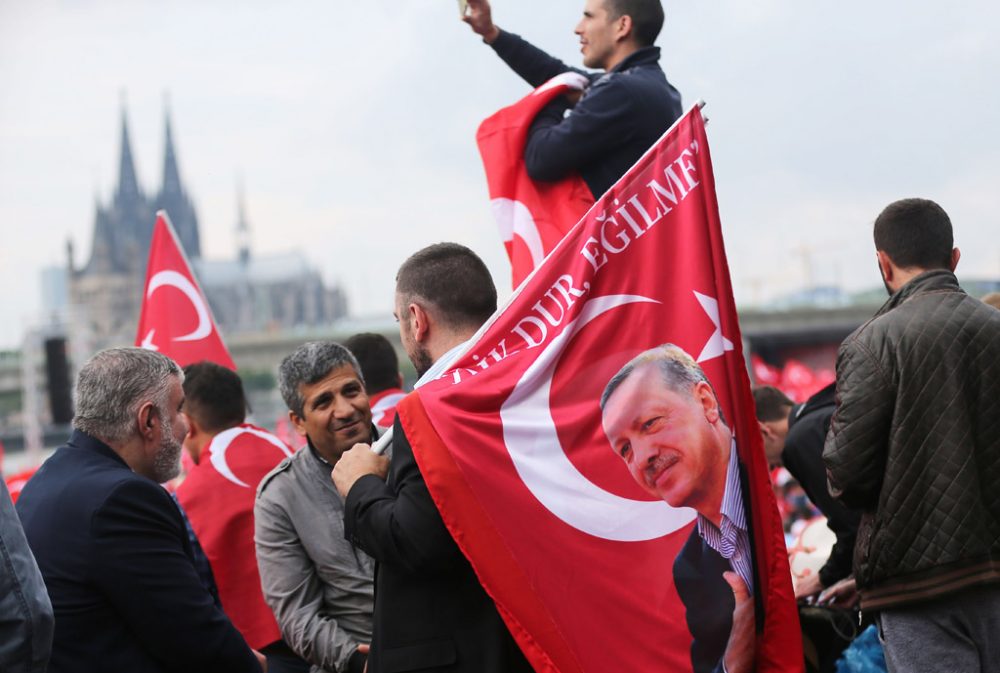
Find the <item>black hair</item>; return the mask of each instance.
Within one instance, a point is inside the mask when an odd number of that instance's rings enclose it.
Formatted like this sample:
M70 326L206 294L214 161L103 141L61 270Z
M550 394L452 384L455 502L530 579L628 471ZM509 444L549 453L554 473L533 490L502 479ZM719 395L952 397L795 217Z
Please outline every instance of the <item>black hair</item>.
M345 340L344 344L353 354L359 363L368 394L374 394L390 388L399 387L399 373L397 353L392 344L385 336L375 333L358 333Z
M497 292L489 272L482 260L467 247L454 243L439 243L427 247L414 254L403 263L397 274L396 293L407 301L420 298L438 308L440 321L452 328L479 328L497 309Z
M895 265L903 269L950 269L953 249L953 232L951 222L946 212L936 203L927 199L909 198L893 202L883 210L874 222L874 241L877 250L885 252Z
M659 0L604 0L606 9L611 19L615 19L626 14L632 18L633 34L636 41L640 46L649 46L653 45L661 30L664 22L664 12Z
M185 394L184 411L203 427L207 432L217 433L243 423L246 417L248 406L241 379L235 372L223 366L204 360L184 367L183 389Z
M777 388L769 385L762 385L753 389L753 394L757 420L763 422L779 421L788 418L789 412L794 405L793 401Z

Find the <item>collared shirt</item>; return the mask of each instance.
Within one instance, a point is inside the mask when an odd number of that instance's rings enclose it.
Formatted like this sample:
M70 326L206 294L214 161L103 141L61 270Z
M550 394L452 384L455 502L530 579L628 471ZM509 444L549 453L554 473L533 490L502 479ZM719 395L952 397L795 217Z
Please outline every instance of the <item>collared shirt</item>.
M470 343L471 339L459 344L450 349L435 361L432 365L418 380L413 387L418 388L427 383L441 377L453 363L459 355L463 354Z
M721 509L721 529L704 516L698 514L698 534L709 546L729 561L732 568L744 581L750 594L754 593L752 559L739 477L738 457L735 439L732 440L731 448Z

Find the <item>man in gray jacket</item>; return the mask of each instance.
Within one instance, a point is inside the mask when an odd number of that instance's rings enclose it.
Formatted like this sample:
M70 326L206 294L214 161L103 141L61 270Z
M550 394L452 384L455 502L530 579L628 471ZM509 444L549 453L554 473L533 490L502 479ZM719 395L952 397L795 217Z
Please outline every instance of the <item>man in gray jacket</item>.
M966 295L953 273L959 258L948 216L935 202L910 198L889 205L875 221L874 236L880 270L891 297L874 318L854 332L841 346L837 361L837 406L823 452L832 493L846 505L863 511L854 552L854 571L864 610L877 611L889 671L1000 671L1000 488L1000 312Z
M314 342L305 344L280 363L279 386L293 425L306 439L307 445L277 466L259 485L254 512L257 557L265 599L275 615L284 639L297 654L312 664L312 672L360 673L364 670L372 631L374 561L363 552L353 547L343 536L343 503L329 476L342 453L358 442L370 442L377 438L359 365L347 349L333 342ZM386 458L378 463L387 471Z

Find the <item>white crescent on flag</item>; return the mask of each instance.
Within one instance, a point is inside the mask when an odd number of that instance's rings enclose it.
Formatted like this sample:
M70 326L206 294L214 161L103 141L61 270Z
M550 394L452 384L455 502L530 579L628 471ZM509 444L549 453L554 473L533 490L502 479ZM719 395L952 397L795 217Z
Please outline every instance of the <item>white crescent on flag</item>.
M195 309L198 319L198 324L194 330L188 334L176 337L174 341L196 341L204 338L212 333L212 321L209 316L209 312L196 287L184 275L172 270L164 270L155 274L149 282L146 294L147 301L156 290L164 286L173 286L180 290L188 299Z
M694 509L674 508L662 501L641 501L620 497L601 488L589 480L572 464L561 445L552 416L549 401L552 378L560 355L570 339L596 317L621 306L634 303L660 303L647 297L628 295L610 295L590 299L581 310L580 315L549 343L520 379L500 411L504 442L520 477L531 492L550 512L574 528L599 538L618 541L642 541L661 537L682 528L695 518Z

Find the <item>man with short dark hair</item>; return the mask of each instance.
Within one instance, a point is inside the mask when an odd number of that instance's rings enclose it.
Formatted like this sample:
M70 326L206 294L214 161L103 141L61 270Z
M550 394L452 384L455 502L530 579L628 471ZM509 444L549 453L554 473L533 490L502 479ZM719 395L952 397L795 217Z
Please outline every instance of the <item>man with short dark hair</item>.
M826 563L819 571L795 582L795 594L798 599L818 594L851 574L851 561L860 515L844 506L830 495L827 486L826 471L822 459L823 447L835 406L833 383L811 396L805 403L796 405L778 389L772 386L759 386L753 390L757 417L768 462L771 467L784 466L802 487L810 499L827 519L827 526L835 533L837 540ZM833 596L824 595L824 600Z
M292 424L308 444L286 459L260 482L255 508L256 548L264 595L279 624L283 638L298 655L313 664L312 673L363 673L372 629L374 563L345 539L343 525L344 504L330 480L330 472L350 446L377 438L359 365L345 346L332 342L309 342L281 361L278 382ZM384 477L387 468L386 459L379 457L374 464Z
M248 405L241 380L237 373L225 367L206 361L184 367L185 416L189 427L183 446L195 464L177 490L176 495L188 517L211 567L222 607L249 644L267 655L271 673L308 668L282 641L277 622L263 598L254 545L254 498L259 481L291 452L281 441L265 430L245 422Z
M754 643L753 608L754 571L740 467L734 436L727 424L713 389L703 371L690 355L674 344L664 344L638 354L607 382L601 397L602 426L614 452L621 458L634 480L644 491L676 508L689 507L698 512L698 523L673 564L675 586L686 609L686 620L692 635L691 660L695 673L749 673L753 666Z
M369 399L373 421L378 428L391 428L395 415L395 405L406 395L402 389L402 375L399 371L397 354L392 344L384 335L375 333L358 333L345 340L344 344L358 360Z
M106 671L260 671L263 658L253 652L201 584L193 564L189 539L179 510L161 483L176 477L187 424L181 411L184 401L183 374L176 363L161 354L137 348L117 348L96 353L81 369L76 385L74 431L68 443L47 460L23 490L16 506L49 592L57 621L49 672L95 673Z
M374 673L404 670L445 670L460 673L527 673L531 669L469 563L449 533L429 493L398 415L393 428L392 459L387 482L378 458L364 443L343 454L333 471L333 481L345 500L344 534L378 561L374 633L368 671ZM423 249L404 262L397 275L395 310L403 346L424 382L440 376L452 359L496 310L496 289L483 262L467 247L443 242Z
M658 64L660 51L654 44L663 24L664 16L659 0L585 0L583 16L574 31L580 38L585 67L605 71L585 74L591 82L576 102L563 95L545 107L533 122L524 151L527 173L538 181L557 181L575 172L580 174L596 199L603 195L681 115L681 96L669 82ZM493 23L489 0L468 0L469 11L463 19L520 76L535 88L562 72L575 70L513 34L502 30Z
M926 199L907 199L890 204L875 220L874 235L878 265L891 299L873 317L845 340L837 357L837 404L824 452L831 490L845 505L863 510L854 557L854 570L863 610L877 613L889 671L997 671L1000 654L1000 490L1000 312L966 295L953 272L959 260L949 217L939 205Z

